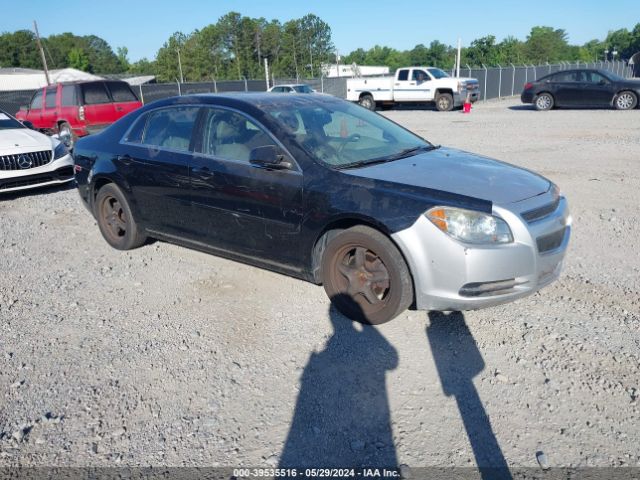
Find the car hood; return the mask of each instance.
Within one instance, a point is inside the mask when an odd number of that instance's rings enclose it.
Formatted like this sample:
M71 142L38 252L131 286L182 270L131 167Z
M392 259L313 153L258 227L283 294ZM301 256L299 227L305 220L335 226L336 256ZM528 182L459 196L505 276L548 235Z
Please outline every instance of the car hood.
M21 129L0 129L0 152L13 153L26 151L33 151L34 149L49 150L52 148L52 143L50 138L43 134L27 128Z
M549 190L551 183L541 176L527 170L472 153L446 148L440 148L413 156L386 163L372 165L368 167L340 170L345 174L443 191L489 201L498 204L506 204L516 202L542 194Z

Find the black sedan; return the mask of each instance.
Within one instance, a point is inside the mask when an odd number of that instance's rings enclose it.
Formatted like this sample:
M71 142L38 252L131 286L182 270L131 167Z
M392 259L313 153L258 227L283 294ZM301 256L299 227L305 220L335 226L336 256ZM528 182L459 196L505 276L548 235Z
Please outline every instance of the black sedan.
M350 318L375 324L390 320L410 306L427 310L460 310L480 308L505 303L537 291L558 277L570 234L571 221L565 200L555 185L537 174L491 159L433 145L382 116L335 97L321 95L273 94L192 95L162 100L131 113L101 133L78 140L74 153L76 178L81 197L97 220L102 236L112 247L123 250L142 246L148 237L177 243L321 284L336 307Z
M620 110L630 110L637 107L640 94L640 80L625 79L607 71L587 69L580 69L576 70L566 70L551 74L526 84L521 95L521 102L529 104L534 104L537 110L549 110L555 107L614 107Z

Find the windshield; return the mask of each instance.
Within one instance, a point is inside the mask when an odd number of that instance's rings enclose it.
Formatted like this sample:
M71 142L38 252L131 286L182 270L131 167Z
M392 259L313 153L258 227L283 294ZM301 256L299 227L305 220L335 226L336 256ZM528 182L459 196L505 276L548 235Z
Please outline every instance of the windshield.
M447 73L440 69L436 68L429 68L428 71L435 79L448 78L449 76Z
M313 90L307 85L295 85L297 86L293 86L293 88L296 92L301 93L313 93Z
M0 130L12 129L23 128L27 128L18 121L6 113L0 110Z
M417 154L420 150L433 149L433 145L382 116L349 102L342 101L328 102L308 102L292 104L276 104L265 107L269 114L275 118L285 130L297 143L315 159L334 168L347 168L385 161L390 161Z
M609 71L605 71L604 74L607 77L611 80L614 81L622 81L626 80L622 77Z

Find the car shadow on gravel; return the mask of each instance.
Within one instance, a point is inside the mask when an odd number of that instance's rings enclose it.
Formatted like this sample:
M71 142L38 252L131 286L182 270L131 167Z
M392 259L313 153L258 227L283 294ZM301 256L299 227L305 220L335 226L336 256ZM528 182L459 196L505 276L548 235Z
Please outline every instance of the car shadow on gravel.
M394 347L374 327L362 326L344 317L334 307L330 307L329 315L334 331L321 352L312 353L301 377L300 389L290 430L280 458L280 467L313 467L318 468L343 467L397 467L397 459L391 426L390 412L385 377L387 372L396 368L398 364L398 354Z
M478 468L481 478L485 480L512 479L510 471L481 400L472 380L485 368L485 362L461 312L447 314L431 311L428 315L430 322L426 332L433 356L445 395L455 398Z

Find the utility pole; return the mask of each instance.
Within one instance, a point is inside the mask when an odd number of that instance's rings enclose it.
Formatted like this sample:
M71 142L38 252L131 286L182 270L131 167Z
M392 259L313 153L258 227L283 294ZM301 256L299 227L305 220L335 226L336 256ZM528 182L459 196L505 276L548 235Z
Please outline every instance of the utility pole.
M37 43L40 53L43 65L45 75L46 79L47 85L51 85L48 69L44 52L39 35L39 34L36 21L34 20L33 22L36 38Z
M265 55L264 59L265 77L266 83L266 87L267 91L270 87L269 82L269 72L268 59Z
M182 68L181 61L180 52L179 48L176 48L178 59L179 68L180 78L180 83L184 83Z
M458 41L457 47L456 68L456 77L458 78L460 77L460 73L461 53L461 40L459 36Z

